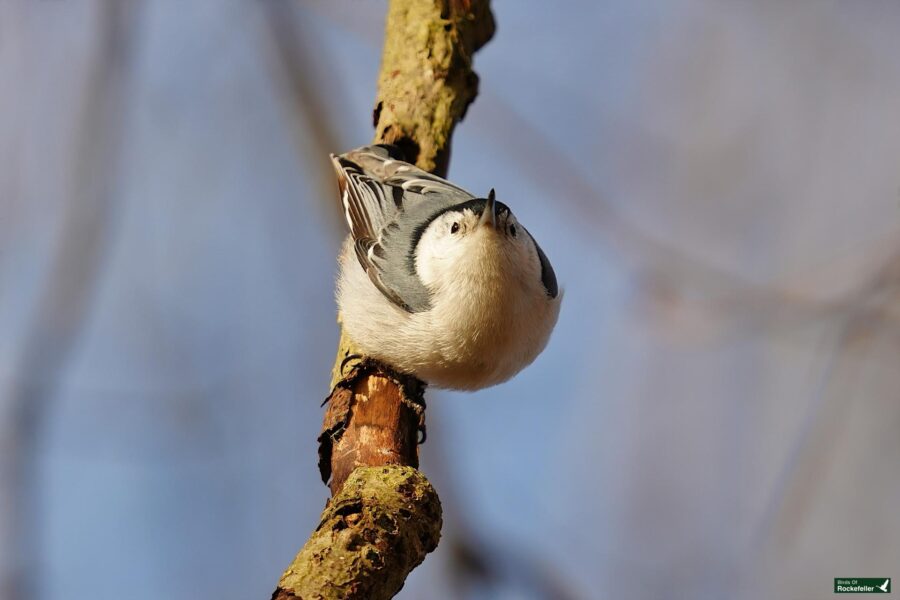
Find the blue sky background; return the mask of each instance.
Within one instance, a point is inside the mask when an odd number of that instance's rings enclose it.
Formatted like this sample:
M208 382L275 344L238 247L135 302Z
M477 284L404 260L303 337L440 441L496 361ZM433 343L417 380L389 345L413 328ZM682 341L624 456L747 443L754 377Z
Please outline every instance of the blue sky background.
M475 193L495 187L550 255L565 293L560 321L548 348L533 365L507 384L470 395L431 390L422 467L444 500L443 543L409 579L399 598L812 598L830 595L834 576L895 576L900 557L898 298L900 279L900 117L900 7L891 2L577 1L558 6L529 0L493 2L498 34L475 58L482 92L455 134L450 176ZM343 232L326 155L368 142L386 3L370 0L0 2L0 552L0 598L18 599L191 598L213 589L220 598L266 598L316 522L327 495L316 472L316 442L337 334L333 293L336 254Z

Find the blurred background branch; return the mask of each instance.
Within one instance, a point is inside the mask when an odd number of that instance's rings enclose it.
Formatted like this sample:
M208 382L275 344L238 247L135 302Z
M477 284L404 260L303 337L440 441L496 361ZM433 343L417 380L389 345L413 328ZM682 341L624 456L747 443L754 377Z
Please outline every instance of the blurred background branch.
M96 44L91 57L89 71L78 101L81 116L71 151L70 196L62 214L59 237L42 291L31 315L8 399L13 414L5 440L3 493L12 493L11 502L2 504L13 535L9 538L18 562L4 575L1 597L13 600L30 600L40 598L36 578L45 573L41 564L43 532L41 455L54 399L91 311L103 269L112 252L119 206L116 200L119 157L123 149L122 131L136 35L134 24L138 16L138 3L130 1L106 0L97 6Z
M333 209L339 202L329 202L335 195L336 186L333 169L328 158L329 153L345 147L335 121L351 110L346 101L340 78L334 77L337 67L326 52L316 51L317 37L313 27L304 22L299 3L290 1L266 1L261 3L271 35L272 49L275 58L276 81L280 83L283 94L290 104L288 113L294 119L291 128L298 152L304 163L310 165L315 176L315 195L323 199L312 207L321 212L320 219L332 223L336 237L342 235L345 229L345 223L340 211Z

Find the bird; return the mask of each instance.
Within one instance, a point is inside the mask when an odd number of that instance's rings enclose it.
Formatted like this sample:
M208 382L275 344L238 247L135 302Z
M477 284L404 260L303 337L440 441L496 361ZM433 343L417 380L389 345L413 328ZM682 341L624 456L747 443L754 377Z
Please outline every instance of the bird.
M339 317L345 333L361 353L439 388L473 391L505 382L533 362L545 347L558 319L562 297L553 268L546 254L506 204L497 200L494 190L481 199L446 180L406 162L399 147L378 143L330 157L337 176L341 207L350 230L340 253L336 295Z
M888 577L881 586L877 587L883 592L887 592L890 584L890 580Z

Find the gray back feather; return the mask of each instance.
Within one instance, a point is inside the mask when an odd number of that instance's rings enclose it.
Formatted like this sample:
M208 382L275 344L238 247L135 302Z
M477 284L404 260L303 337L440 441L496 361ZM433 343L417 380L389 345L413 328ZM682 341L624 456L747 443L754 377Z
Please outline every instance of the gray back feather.
M345 216L354 242L357 259L376 287L392 302L408 312L421 312L431 308L430 294L416 272L414 261L414 245L433 218L451 207L474 198L471 194L447 181L403 161L397 148L384 145L374 145L360 148L331 158L338 177L340 195Z

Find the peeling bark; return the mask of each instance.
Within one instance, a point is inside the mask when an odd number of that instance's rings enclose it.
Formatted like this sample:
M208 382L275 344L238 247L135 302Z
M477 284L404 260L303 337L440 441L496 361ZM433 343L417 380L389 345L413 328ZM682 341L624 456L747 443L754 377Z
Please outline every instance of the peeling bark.
M319 440L319 467L323 482L329 483L333 495L338 492L343 482L356 467L398 464L418 467L417 440L418 432L422 432L424 440L424 405L422 399L424 384L415 378L396 373L374 361L366 360L354 367L349 374L338 382L327 401L328 406Z

